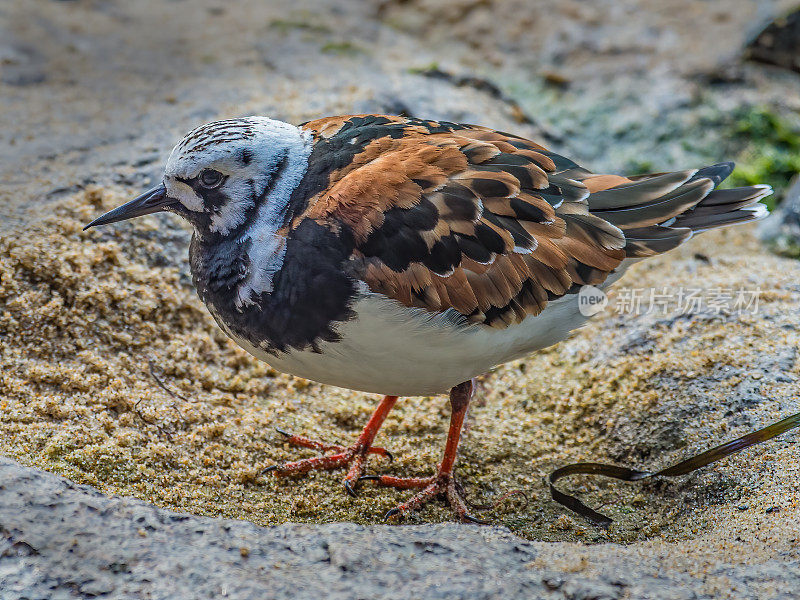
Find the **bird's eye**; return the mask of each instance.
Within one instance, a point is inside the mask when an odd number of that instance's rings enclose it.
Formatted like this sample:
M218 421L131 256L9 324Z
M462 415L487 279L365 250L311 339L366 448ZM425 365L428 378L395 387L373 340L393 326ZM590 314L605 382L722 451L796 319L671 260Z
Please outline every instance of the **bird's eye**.
M214 189L218 187L223 183L225 178L222 173L212 169L204 169L199 175L198 180L201 186L207 189Z

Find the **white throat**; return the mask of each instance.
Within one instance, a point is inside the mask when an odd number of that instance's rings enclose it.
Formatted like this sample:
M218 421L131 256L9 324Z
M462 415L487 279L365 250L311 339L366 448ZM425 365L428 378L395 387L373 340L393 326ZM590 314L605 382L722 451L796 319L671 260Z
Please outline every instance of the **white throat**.
M286 212L292 193L300 183L307 170L309 156L312 149L312 135L293 125L267 119L263 119L263 124L259 123L261 131L280 135L280 146L286 153L280 155L280 161L286 161L276 175L277 179L268 183L270 189L266 198L257 209L257 214L252 224L241 236L242 243L251 240L248 254L250 261L250 271L247 277L239 286L237 292L236 306L240 309L249 304L254 304L258 294L272 292L274 275L282 266L285 253L285 238L278 233L283 224ZM266 145L275 140L271 135L258 136L264 140L265 147L259 150L265 152L269 151Z

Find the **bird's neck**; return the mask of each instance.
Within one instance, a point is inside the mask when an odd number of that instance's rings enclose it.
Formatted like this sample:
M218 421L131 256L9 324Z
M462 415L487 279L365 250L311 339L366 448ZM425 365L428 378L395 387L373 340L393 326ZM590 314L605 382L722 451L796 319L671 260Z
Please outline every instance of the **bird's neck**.
M352 250L352 242L307 218L299 224L261 266L261 270L269 273L270 290L249 296L247 303L242 301L242 290L251 289L259 270L255 266L253 238L231 240L211 245L195 235L190 246L191 264L194 282L199 295L220 325L228 334L269 352L294 349L317 348L318 342L337 340L336 325L354 317L350 307L357 293L357 285L344 267Z
M286 249L285 230L298 202L298 190L307 171L312 142L310 135L297 127L287 125L281 132L280 152L272 150L273 163L263 170L269 173L265 181L253 193L252 199L238 204L239 210L231 210L228 223L218 219L223 226L206 228L196 223L192 266L195 277L210 290L228 290L238 311L254 304L261 295L272 293L274 286L274 276L282 266Z
M196 232L192 238L190 246L190 263L194 284L202 300L207 302L217 294L231 294L245 279L249 270L248 243L243 243L239 238L212 241Z

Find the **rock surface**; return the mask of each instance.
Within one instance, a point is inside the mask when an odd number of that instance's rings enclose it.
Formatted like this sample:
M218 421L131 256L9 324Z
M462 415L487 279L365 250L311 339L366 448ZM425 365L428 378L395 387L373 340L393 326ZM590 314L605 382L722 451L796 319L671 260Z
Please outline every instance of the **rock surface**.
M794 258L800 258L800 177L796 177L793 183L786 192L783 202L764 222L759 231L760 238L772 248L776 253Z
M24 598L57 600L77 597L179 599L270 597L277 600L302 598L351 599L424 598L428 599L561 598L572 600L607 600L627 598L693 599L717 597L716 587L723 584L743 597L793 599L800 582L800 560L771 561L751 566L722 565L700 578L661 565L658 554L632 559L630 550L620 546L573 547L570 568L549 567L552 545L521 540L503 528L445 524L430 526L284 525L262 528L243 521L210 519L159 509L133 498L104 496L95 489L0 458L0 599Z

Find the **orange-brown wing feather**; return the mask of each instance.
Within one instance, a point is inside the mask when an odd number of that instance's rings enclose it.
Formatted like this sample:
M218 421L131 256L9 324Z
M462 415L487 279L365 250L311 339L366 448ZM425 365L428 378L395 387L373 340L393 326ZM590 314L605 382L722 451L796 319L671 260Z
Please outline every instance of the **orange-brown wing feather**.
M359 151L328 172L328 185L310 198L307 209L294 220L310 218L337 231L347 231L353 239L352 269L373 290L406 305L438 312L453 309L470 321L502 328L541 311L547 303L583 285L601 283L624 257L625 240L619 229L588 212L585 198L591 189L615 182L600 180L580 182L592 174L531 141L485 128L403 118L361 115L329 118L304 125L325 143L368 134L372 139L360 141Z

